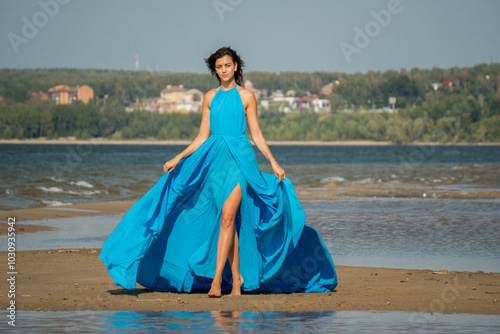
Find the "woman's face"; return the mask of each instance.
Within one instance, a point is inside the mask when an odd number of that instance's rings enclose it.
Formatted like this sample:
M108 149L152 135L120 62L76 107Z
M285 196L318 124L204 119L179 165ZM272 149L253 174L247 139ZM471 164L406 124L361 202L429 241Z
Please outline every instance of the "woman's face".
M237 63L234 63L231 57L227 55L216 60L215 67L216 72L222 82L227 82L232 80L237 69Z

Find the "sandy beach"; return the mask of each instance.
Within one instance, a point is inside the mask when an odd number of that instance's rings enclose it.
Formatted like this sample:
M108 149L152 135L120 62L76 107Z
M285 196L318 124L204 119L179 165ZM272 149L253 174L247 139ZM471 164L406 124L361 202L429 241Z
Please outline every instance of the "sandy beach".
M500 314L499 300L500 292L499 274L495 273L418 270L337 266L339 284L335 291L327 293L297 293L293 294L259 293L246 293L238 298L224 295L220 298L210 299L203 293L174 293L150 291L138 285L135 290L126 290L115 285L98 256L101 249L55 249L53 250L27 251L17 252L16 301L17 309L43 311L80 310L131 310L172 311L292 311L360 310L409 311L440 313L459 313ZM3 280L0 286L2 297L0 307L5 309L8 305L7 290L7 281ZM1 252L2 259L6 262L6 252Z
M246 293L240 297L223 296L218 299L210 299L203 293L171 293L150 291L138 285L135 290L126 290L115 285L98 256L101 250L97 248L16 251L16 309L46 311L75 310L108 310L203 311L293 311L359 310L410 311L441 313L459 313L500 314L500 274L496 273L419 270L364 267L337 266L339 284L335 291L327 293L264 294L256 293ZM22 234L47 229L47 227L28 224L23 225L23 221L46 218L61 218L88 215L119 214L125 212L134 202L113 202L109 203L86 203L60 207L48 207L6 211L2 212L2 220L15 216L17 237L21 238ZM1 307L6 308L9 301L7 280L0 283ZM7 251L1 251L2 262L7 263ZM4 223L3 232L7 231Z

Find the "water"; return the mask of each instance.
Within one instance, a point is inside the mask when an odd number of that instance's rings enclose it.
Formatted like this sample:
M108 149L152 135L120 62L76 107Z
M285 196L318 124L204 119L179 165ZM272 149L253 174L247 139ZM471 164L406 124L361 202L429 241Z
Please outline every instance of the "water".
M46 145L0 144L0 210L57 205L73 203L134 200L145 193L163 174L162 164L182 151L186 146L182 145ZM500 146L281 146L270 146L274 156L286 171L288 176L298 188L324 188L329 182L347 186L368 185L413 189L418 193L443 191L459 193L465 191L500 191ZM258 151L258 160L262 170L271 172L271 166Z
M338 333L410 332L415 333L490 333L499 331L500 315L454 314L435 314L411 312L332 311L324 312L240 312L236 311L186 312L172 312L94 311L52 312L18 311L15 328L11 332L26 333L132 333L163 333L167 332L188 333Z
M439 269L500 272L500 198L479 196L460 198L442 198L431 195L441 192L500 192L500 146L271 146L272 152L285 169L299 192L319 193L326 190L326 184L333 183L342 186L375 185L387 189L394 187L411 190L408 194L399 192L395 198L379 193L375 196L367 194L334 201L303 201L307 222L318 230L337 263L345 265L392 267L420 269ZM54 204L134 200L143 195L163 173L161 167L164 161L171 158L186 146L176 145L28 145L0 144L1 206L5 209L32 207L48 207ZM58 227L56 231L25 234L18 238L18 249L36 249L86 247L99 248L120 220L122 216L100 216L34 221L28 223ZM261 168L270 172L270 166L261 154L257 154ZM5 240L0 239L0 247L4 248Z

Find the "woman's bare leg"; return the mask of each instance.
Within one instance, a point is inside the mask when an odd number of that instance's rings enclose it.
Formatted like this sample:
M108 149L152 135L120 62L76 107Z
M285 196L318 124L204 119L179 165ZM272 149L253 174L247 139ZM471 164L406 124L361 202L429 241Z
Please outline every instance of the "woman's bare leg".
M219 234L217 251L216 268L211 289L208 293L209 297L221 297L221 291L222 275L225 264L228 258L229 252L234 241L235 229L235 217L242 197L241 192L240 185L237 184L225 201L222 209L220 230ZM239 266L238 268L238 275L239 273Z
M239 268L239 239L237 234L235 230L234 237L234 241L229 253L229 260L231 265L233 281L233 285L232 289L231 296L237 296L241 295L241 287L244 281L240 273Z

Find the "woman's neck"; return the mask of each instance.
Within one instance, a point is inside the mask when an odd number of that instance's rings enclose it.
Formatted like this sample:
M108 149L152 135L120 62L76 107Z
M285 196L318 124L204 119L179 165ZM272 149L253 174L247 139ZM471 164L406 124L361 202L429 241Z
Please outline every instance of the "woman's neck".
M221 89L225 91L228 90L233 89L236 84L235 80L233 79L232 81L228 82L221 82L220 87L221 85Z

